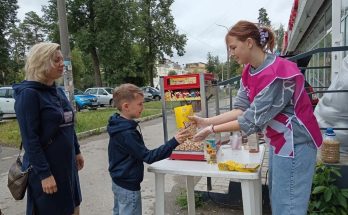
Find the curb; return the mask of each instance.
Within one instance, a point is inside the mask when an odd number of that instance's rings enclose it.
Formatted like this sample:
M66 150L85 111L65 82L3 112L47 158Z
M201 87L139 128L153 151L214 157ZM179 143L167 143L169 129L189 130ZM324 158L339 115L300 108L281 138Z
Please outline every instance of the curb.
M102 127L94 129L88 131L82 132L76 134L78 139L78 140L89 137L95 135L97 135L103 133L107 131L107 127L105 126L103 127ZM138 122L143 122L157 118L162 117L162 113L158 114L157 114L145 117L139 119Z

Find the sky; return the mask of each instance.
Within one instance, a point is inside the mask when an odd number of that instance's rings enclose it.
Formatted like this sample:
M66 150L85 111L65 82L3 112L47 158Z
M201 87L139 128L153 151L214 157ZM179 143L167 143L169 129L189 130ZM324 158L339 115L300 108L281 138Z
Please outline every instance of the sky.
M186 34L188 40L185 47L186 53L183 57L175 56L170 59L174 62L177 62L181 65L189 63L201 62L206 63L208 51L214 56L218 56L221 62L226 62L226 46L224 40L228 28L232 27L238 20L246 20L254 22L258 22L258 10L262 7L266 9L269 18L274 28L278 28L280 24L283 24L286 31L292 5L294 0L175 0L171 7L172 13L177 29L180 34ZM42 15L41 8L42 5L47 5L48 0L36 0L32 1L26 0L18 0L19 9L17 14L18 18L23 19L26 13L30 11L34 11L41 16Z

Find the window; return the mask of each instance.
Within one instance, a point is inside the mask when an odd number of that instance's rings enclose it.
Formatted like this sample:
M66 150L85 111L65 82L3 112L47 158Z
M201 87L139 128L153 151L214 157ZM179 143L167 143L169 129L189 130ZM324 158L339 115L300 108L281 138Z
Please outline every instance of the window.
M103 95L107 93L104 89L98 89L98 95Z
M88 94L94 94L92 95L97 94L97 89L90 89L86 91Z
M0 96L1 98L5 98L6 96L6 89L0 89Z
M110 94L114 93L113 92L113 89L111 88L105 88L106 91Z
M14 98L14 90L13 89L9 89L8 92L8 96L6 97L10 98Z

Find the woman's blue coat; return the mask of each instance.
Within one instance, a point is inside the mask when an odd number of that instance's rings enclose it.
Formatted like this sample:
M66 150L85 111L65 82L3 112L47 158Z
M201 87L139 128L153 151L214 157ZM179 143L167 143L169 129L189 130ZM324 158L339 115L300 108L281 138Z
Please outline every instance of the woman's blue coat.
M76 155L80 153L79 147L74 128L74 119L73 110L63 91L55 86L47 86L38 82L32 81L24 81L13 86L15 93L15 110L21 133L23 145L25 151L23 159L23 169L27 169L30 165L34 168L30 171L27 193L27 215L36 214L64 215L73 214L74 208L79 205L82 199L76 162ZM50 176L53 175L57 184L58 191L53 194L45 194L42 189L41 180Z

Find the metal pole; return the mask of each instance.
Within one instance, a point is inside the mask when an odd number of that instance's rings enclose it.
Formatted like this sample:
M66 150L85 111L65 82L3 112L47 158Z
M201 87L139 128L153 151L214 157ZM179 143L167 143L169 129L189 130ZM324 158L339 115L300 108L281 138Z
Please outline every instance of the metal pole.
M226 47L227 59L226 63L227 61L227 80L230 79L230 70L229 55L229 50L227 46ZM218 24L215 25L225 28L227 30L227 34L229 32L229 28L226 27L226 26Z
M165 98L164 83L164 79L162 75L159 80L161 96L162 104L162 117L163 121L164 137L164 142L167 142L168 140L168 135L167 116L166 103Z
M57 0L57 6L59 23L60 41L61 45L61 49L64 59L64 73L63 77L64 81L64 89L68 96L68 98L72 106L75 110L74 93L73 76L72 71L71 56L69 40L68 33L68 27L67 22L66 9L65 0Z

